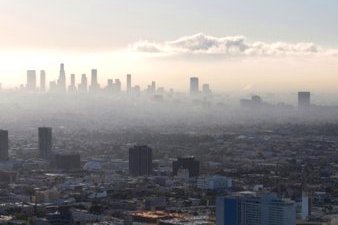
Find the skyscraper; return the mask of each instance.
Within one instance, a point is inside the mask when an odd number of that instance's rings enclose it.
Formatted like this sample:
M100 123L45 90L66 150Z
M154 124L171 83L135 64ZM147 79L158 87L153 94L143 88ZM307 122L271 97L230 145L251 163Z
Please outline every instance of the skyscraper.
M36 71L34 70L28 70L27 73L27 80L26 89L29 90L36 90Z
M115 88L116 92L120 92L121 90L121 83L120 79L115 79L115 84L116 90Z
M97 69L92 69L91 72L91 81L90 90L93 91L97 91L99 88L97 73Z
M148 86L146 90L148 94L155 94L156 92L156 82L155 81L151 81L153 82L149 85Z
M44 70L41 70L40 73L40 91L45 91L46 87L46 75Z
M59 90L61 91L65 91L66 89L66 77L65 73L64 64L62 63L61 62L60 67L59 78L57 84Z
M131 74L127 74L127 93L130 94L131 94L132 90L132 79L131 81L132 77L131 79Z
M110 91L113 91L114 87L113 79L108 79L107 81L107 85L106 89Z
M151 86L151 90L154 92L156 92L156 82L154 81L152 81Z
M310 105L310 92L298 92L298 107L301 109L308 108Z
M52 128L46 127L40 127L39 129L38 127L39 145L39 152L40 158L47 159L49 159L50 153L51 155L52 145Z
M278 198L275 194L269 193L262 194L258 195L253 192L243 192L233 196L225 197L218 197L216 200L216 225L268 225L274 224L275 225L296 225L296 212L295 203L292 201L285 200Z
M73 87L75 87L75 74L71 74L71 84L69 84Z
M76 87L75 80L76 76L75 78L75 74L71 74L70 79L70 84L68 90L68 91L72 92L76 91Z
M85 92L87 91L88 81L87 83L87 78L86 74L82 74L81 79L81 83L79 85L79 91Z
M129 173L134 176L151 175L152 173L152 150L150 147L146 146L133 146L135 147L129 149Z
M190 80L190 94L194 95L199 93L199 78L197 77L191 77Z
M8 131L4 130L0 130L0 159L1 161L8 160L9 156L8 155Z

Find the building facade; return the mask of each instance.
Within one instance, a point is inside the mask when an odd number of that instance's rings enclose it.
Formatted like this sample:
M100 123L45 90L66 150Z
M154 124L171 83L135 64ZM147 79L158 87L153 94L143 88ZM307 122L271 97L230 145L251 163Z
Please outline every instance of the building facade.
M197 181L197 188L204 190L221 190L229 188L233 187L232 186L232 179L227 177L216 175L214 176L204 177L200 177Z
M310 94L311 96L310 92L298 92L298 107L301 109L307 108L309 107L311 103L310 102Z
M191 77L190 80L190 94L194 95L199 93L199 78L197 77Z
M129 174L135 176L151 175L152 173L152 150L150 147L146 146L135 146L129 149Z
M219 225L296 225L296 212L295 203L292 201L284 200L279 198L275 195L271 193L267 193L258 195L255 193L241 193L235 196L225 197L218 197L216 201L216 224Z
M97 69L92 69L91 72L91 80L90 89L91 91L95 91L99 90L100 86L99 87L98 80Z
M40 73L40 91L45 91L46 89L46 74L44 70L41 70Z
M38 127L39 145L39 154L40 158L47 159L49 159L50 153L51 155L52 145L52 128L46 127L40 127L39 129Z
M0 130L0 160L2 161L7 160L9 159L8 148L8 131L6 130Z
M180 169L187 170L188 170L189 176L190 177L198 177L199 175L200 166L200 162L196 160L195 159L193 156L188 156L190 157L179 157L175 162L174 160L172 165L173 171L173 175L176 177Z
M34 70L28 70L27 73L27 80L26 89L31 91L36 90L36 71Z

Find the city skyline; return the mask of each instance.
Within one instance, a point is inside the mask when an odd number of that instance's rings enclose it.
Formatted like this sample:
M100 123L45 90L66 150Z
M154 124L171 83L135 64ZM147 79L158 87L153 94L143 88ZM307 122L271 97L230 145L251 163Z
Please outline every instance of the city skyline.
M2 90L33 90L48 91L57 89L65 91L80 91L84 88L90 91L93 80L95 85L94 89L107 89L109 86L114 85L114 81L118 83L121 91L129 92L128 89L129 88L128 81L131 77L130 73L119 76L111 77L101 77L101 75L97 69L90 69L89 73L76 74L72 73L66 73L64 68L65 64L61 62L59 71L59 75L50 78L44 69L32 69L26 70L26 78L24 82L12 88L5 87L2 85ZM141 91L147 91L147 89L151 88L169 91L173 90L180 92L191 93L192 80L197 79L197 83L194 88L195 89L201 92L211 92L211 90L216 91L216 93L229 93L232 91L238 94L238 93L254 95L255 93L268 94L269 92L259 89L252 89L251 84L249 84L242 89L234 90L228 89L219 90L216 83L212 79L202 80L199 85L200 76L192 75L183 77L182 88L174 89L169 86L162 86L156 80L150 81L152 80L134 80L134 74L133 77L134 87L130 85L130 89L135 87ZM314 89L307 89L301 88L295 89L284 92L288 94L300 91L309 91ZM320 94L336 94L336 91L326 91L327 92L315 91ZM271 92L277 94L284 91L278 90L275 92ZM95 74L95 78L93 78L93 73ZM81 86L85 84L85 88ZM139 84L143 84L143 86Z
M46 74L44 70L40 70L40 79L37 81L37 74L35 70L27 70L27 78L26 85L21 85L20 90L25 91L38 92L43 93L47 92L70 93L86 93L84 92L98 93L103 91L107 91L114 94L120 94L123 92L130 96L139 96L142 92L155 98L160 98L162 101L164 96L167 92L171 97L175 92L172 88L168 88L156 85L156 81L152 81L146 88L141 88L140 85L133 83L132 76L131 74L125 74L125 83L122 83L120 79L107 79L106 85L101 85L98 81L98 69L91 69L90 79L90 83L88 83L88 78L86 74L82 74L80 83L76 83L76 74L70 74L68 84L67 81L64 63L60 63L60 69L58 81L49 81L49 89L46 88ZM194 98L199 97L210 98L213 94L209 83L200 83L199 77L193 76L189 78L189 84L188 91L184 92ZM305 109L311 106L311 92L305 91L298 91L298 109ZM265 104L259 95L251 94L251 99L240 99L241 106L246 107L261 107ZM40 86L36 85L40 82Z
M292 225L338 225L338 41L338 0L292 0L170 0L121 1L115 0L0 0L0 224L35 225Z
M166 95L173 97L173 94L185 94L194 98L206 97L210 99L214 96L225 94L227 92L215 92L208 81L202 80L197 76L193 75L187 78L187 83L184 91L176 90L172 88L168 87L159 86L157 81L146 81L147 83L144 87L135 82L132 77L132 74L126 74L122 79L116 78L109 78L103 83L99 83L99 75L97 69L91 69L90 74L83 74L79 77L72 73L67 75L64 63L60 63L58 80L48 80L45 70L35 71L37 70L27 70L26 79L26 83L21 85L13 91L24 91L46 93L95 93L118 94L124 93L128 95L137 96L145 94L145 96L164 99L162 98ZM268 102L264 102L258 93L250 92L244 92L233 95L233 97L238 98L241 105L245 107L247 106L251 107L258 104L263 107L266 103L270 104L289 103L296 105L300 103L304 97L299 97L304 94L307 95L304 105L311 106L310 99L311 92L307 90L297 90L298 98L298 103L297 103L289 97L294 98L295 93L284 94L278 93L269 93L259 92L265 97L273 98ZM336 102L332 93L327 95L316 95L319 93L316 93L315 104L323 105L336 105ZM243 96L251 96L251 99L243 98ZM325 99L330 96L331 100ZM12 91L9 89L5 89L5 91Z
M177 90L182 91L186 90L186 78L194 74L198 75L202 79L208 79L217 81L212 85L215 91L241 91L245 90L258 91L264 91L268 92L274 90L281 92L288 92L303 89L319 92L335 92L338 88L338 79L336 75L338 70L336 62L338 58L330 53L317 54L311 53L290 53L294 55L287 57L282 55L274 56L239 56L231 57L226 61L221 57L225 56L203 54L201 55L193 53L189 61L173 59L169 56L149 56L143 57L137 54L163 54L161 53L134 53L133 59L123 57L130 53L121 53L122 58L115 54L115 56L120 61L112 66L107 59L100 61L89 55L79 57L85 60L75 60L69 61L68 57L65 55L66 60L50 61L46 63L46 59L31 61L29 65L26 63L13 66L13 70L21 69L15 75L7 76L4 74L13 72L11 68L7 68L6 72L2 72L0 76L3 88L14 88L25 83L22 74L28 69L44 70L50 80L58 80L58 74L56 65L60 62L66 62L68 70L67 77L71 74L89 74L92 66L86 66L86 68L78 64L92 65L99 69L100 76L98 82L102 84L109 78L120 78L126 74L130 73L134 75L134 79L142 86L147 86L147 80L157 80L163 86L170 86ZM165 68L178 64L178 69L175 67L169 71ZM108 72L115 69L116 67L119 72ZM328 66L322 66L323 60ZM27 68L21 68L24 64ZM260 64L266 65L262 68ZM30 54L25 56L29 58ZM156 64L156 68L152 66ZM284 65L281 69L280 65Z
M68 1L63 0L48 4L40 0L16 1L0 0L0 9L2 34L0 38L0 80L4 88L14 88L25 82L22 75L27 69L44 69L51 80L58 80L57 63L64 62L67 66L67 74L88 74L93 67L98 68L100 75L98 82L102 84L111 77L120 79L123 74L132 73L136 82L143 86L149 85L145 80L156 80L160 86L167 86L181 91L186 90L186 78L192 74L198 75L202 80L216 80L210 83L215 91L242 91L240 90L289 92L304 89L317 92L336 92L338 88L338 47L334 37L337 36L336 26L337 16L333 9L338 5L332 0L321 3L312 0L295 2L290 0L282 3L275 1L252 2L240 1L216 1L212 4L201 1L190 1L165 3L152 0L142 4L129 1L120 2L103 0L99 2L90 0L85 2L76 0ZM31 20L24 19L29 15ZM63 12L61 16L56 12Z

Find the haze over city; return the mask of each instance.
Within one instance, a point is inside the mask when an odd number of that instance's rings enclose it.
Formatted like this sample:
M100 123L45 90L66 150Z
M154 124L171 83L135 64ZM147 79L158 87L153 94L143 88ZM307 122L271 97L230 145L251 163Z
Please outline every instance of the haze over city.
M334 0L319 1L315 0L215 0L211 1L193 0L56 0L0 0L0 225L241 225L338 225L338 2Z
M128 73L133 74L135 80L143 86L150 80L156 80L162 86L169 86L177 90L185 91L188 76L197 75L204 80L208 79L215 90L222 92L249 90L253 92L295 92L300 89L321 92L334 92L338 88L337 71L337 43L333 40L337 39L336 22L336 1L300 1L296 2L262 1L258 2L242 1L216 1L211 4L203 1L179 1L167 2L150 0L142 3L100 0L94 1L63 0L51 3L39 0L17 1L1 0L1 6L0 79L3 87L13 88L25 83L24 70L37 68L45 70L51 79L58 79L58 64L62 62L67 65L67 72L77 74L88 73L92 67L100 71L100 82L104 83L110 77L121 77Z

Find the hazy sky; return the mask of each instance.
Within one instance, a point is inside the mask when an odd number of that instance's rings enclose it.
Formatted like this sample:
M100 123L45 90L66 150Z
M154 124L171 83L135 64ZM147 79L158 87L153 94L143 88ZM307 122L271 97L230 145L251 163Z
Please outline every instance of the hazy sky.
M45 69L49 80L57 79L59 63L65 62L67 73L88 74L91 68L97 68L102 84L109 77L124 79L124 74L133 73L135 81L144 86L153 79L158 81L159 85L184 90L187 85L187 78L191 75L199 76L202 82L209 82L212 88L219 90L248 90L259 91L307 89L317 91L323 90L330 91L338 90L338 12L338 1L334 0L319 1L315 0L208 0L173 0L169 1L159 0L59 0L55 1L39 0L0 0L0 81L4 86L13 87L25 82L26 69Z

